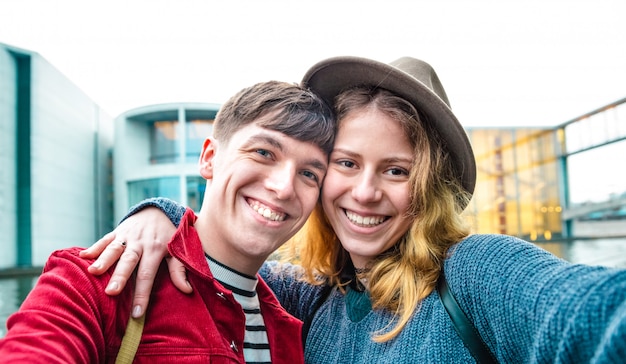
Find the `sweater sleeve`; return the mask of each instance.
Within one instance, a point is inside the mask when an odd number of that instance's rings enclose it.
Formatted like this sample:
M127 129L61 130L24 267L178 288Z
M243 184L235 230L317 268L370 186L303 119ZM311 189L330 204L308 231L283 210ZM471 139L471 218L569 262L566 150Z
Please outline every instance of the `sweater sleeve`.
M131 207L127 215L123 217L120 223L129 217L142 210L148 207L156 207L160 209L171 221L177 228L180 223L180 221L186 210L185 206L182 205L170 199L162 197L152 198L146 199Z
M100 277L89 274L86 268L92 262L78 257L79 248L74 248L55 252L50 256L38 281L18 311L9 317L7 324L8 331L5 337L0 340L0 357L2 362L21 363L69 363L76 362L89 363L104 362L107 345L119 345L119 340L113 339L115 330L120 322L116 318L116 302L126 301L130 312L130 302L124 294L118 298L107 297L104 293L105 284L111 276L107 273Z
M501 362L586 362L623 356L626 350L626 270L571 264L532 244L509 236L489 235L474 235L452 248L445 265L445 273L453 293L480 333Z
M281 263L274 261L264 263L259 273L277 297L282 306L292 315L301 320L309 317L318 300L322 299L322 286L315 286L301 280L302 274L302 270L300 266L294 265L287 263Z

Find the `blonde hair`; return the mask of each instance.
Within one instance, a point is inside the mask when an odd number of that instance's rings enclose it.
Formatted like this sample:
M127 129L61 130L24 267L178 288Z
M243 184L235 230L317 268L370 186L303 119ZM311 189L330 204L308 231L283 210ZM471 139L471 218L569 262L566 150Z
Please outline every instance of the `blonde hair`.
M437 134L411 104L388 91L378 88L356 88L342 93L336 100L337 118L339 125L344 117L352 111L368 107L374 107L398 121L413 145L415 161L409 179L411 204L407 213L415 219L409 229L395 245L372 262L369 280L369 291L373 309L384 309L394 313L394 319L384 328L374 333L373 341L386 342L397 336L405 326L423 299L432 292L443 268L443 262L448 248L469 235L469 228L461 214L462 206L466 206L470 196L462 188L443 145ZM297 257L305 272L305 280L314 285L327 284L338 286L343 292L348 282L342 279L352 266L348 253L342 246L326 217L319 202L306 224L282 251L283 256Z

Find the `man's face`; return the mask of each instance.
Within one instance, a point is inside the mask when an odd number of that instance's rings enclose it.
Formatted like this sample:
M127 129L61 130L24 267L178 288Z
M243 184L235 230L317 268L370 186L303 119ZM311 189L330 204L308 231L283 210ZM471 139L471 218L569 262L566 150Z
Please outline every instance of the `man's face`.
M210 139L205 142L200 160L201 175L208 180L204 202L196 225L206 252L219 261L244 273L255 273L266 258L275 250L298 231L305 222L318 200L319 190L327 168L327 155L316 145L296 140L282 133L264 128L252 123L237 131L227 143Z

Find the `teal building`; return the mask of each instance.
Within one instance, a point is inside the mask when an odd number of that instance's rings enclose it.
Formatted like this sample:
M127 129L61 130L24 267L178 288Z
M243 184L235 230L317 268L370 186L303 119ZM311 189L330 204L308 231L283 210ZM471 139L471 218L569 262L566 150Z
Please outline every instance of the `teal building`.
M113 145L113 119L64 75L37 53L0 43L0 251L0 269L18 267L41 266L52 251L61 247L88 244L112 228L111 154Z

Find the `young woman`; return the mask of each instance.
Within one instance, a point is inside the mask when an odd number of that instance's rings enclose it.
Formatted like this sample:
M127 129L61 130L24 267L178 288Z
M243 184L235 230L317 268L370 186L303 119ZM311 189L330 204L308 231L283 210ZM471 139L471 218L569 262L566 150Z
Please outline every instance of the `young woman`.
M457 333L435 286L444 276L457 301L498 362L617 362L626 356L626 271L570 264L529 243L504 235L471 235L460 214L467 204L475 184L475 161L465 133L448 106L447 97L434 71L424 62L407 57L388 65L363 58L341 57L318 62L305 76L303 82L332 104L338 118L338 130L318 206L286 255L296 258L300 265L271 262L259 272L288 311L305 322L305 362L310 363L362 363L471 362L474 358ZM96 255L115 238L129 242L125 256L153 252L147 259L155 267L139 269L148 279L166 253L164 245L136 244L147 237L166 242L171 233L142 230L129 223L152 226L141 222L142 214L154 214L155 209L134 215L95 245L87 254ZM166 212L174 224L185 209L164 198L142 203L139 208L154 205ZM120 254L120 244L113 244L94 265L95 274L105 271ZM119 274L111 278L121 287L134 267L137 260L118 264ZM182 281L179 266L175 280ZM145 238L136 239L138 229Z

